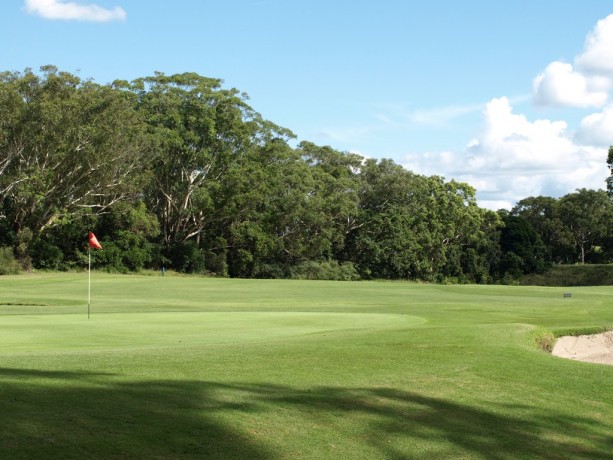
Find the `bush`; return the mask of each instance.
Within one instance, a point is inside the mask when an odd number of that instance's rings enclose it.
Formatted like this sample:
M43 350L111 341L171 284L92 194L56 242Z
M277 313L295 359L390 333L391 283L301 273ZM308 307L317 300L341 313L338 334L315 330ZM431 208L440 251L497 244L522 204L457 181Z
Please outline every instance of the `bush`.
M63 254L61 249L55 245L47 241L41 240L37 240L33 245L31 251L34 268L49 270L59 270L63 269Z
M551 353L555 344L557 338L552 331L539 329L541 330L534 331L532 334L533 341L537 348L548 353Z
M130 271L137 271L143 269L152 259L152 246L143 236L127 231L118 231L113 240L106 240L103 244L103 249L92 254L92 262L95 266L104 268L108 271L113 272L126 273Z
M176 271L186 273L205 273L205 261L203 253L193 241L187 241L173 246L169 252L168 257L171 265Z
M613 285L613 264L605 265L586 265L555 265L543 274L535 274L527 275L521 278L521 284L526 285L553 286L588 286Z
M350 262L340 264L336 261L327 261L321 262L311 261L307 261L291 268L291 273L290 277L294 279L323 280L353 281L361 279L354 265Z
M21 267L18 261L16 260L12 249L8 247L0 247L0 275L12 275L20 273Z

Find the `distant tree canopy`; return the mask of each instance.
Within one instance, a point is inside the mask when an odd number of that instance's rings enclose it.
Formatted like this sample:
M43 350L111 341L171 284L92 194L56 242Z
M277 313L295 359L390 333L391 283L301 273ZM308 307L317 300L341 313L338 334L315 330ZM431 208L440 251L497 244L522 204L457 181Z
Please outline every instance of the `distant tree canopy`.
M581 189L557 199L546 197L531 197L520 201L512 210L511 214L525 219L539 236L545 247L545 260L554 263L609 263L613 258L612 232L613 214L613 203L604 190L596 190Z
M182 271L237 277L281 277L343 279L416 279L445 282L505 282L526 273L541 272L551 263L610 262L613 257L612 202L604 191L582 189L561 198L532 197L521 200L511 212L495 212L478 208L475 189L464 183L416 174L389 160L369 159L305 141L294 145L292 132L266 120L250 106L246 95L234 89L224 89L221 81L190 73L166 76L162 74L102 86L47 65L38 72L0 72L0 247L5 261L11 255L24 268L63 270L82 267L85 257L87 231L96 231L105 248L94 255L94 266L119 272L162 267Z

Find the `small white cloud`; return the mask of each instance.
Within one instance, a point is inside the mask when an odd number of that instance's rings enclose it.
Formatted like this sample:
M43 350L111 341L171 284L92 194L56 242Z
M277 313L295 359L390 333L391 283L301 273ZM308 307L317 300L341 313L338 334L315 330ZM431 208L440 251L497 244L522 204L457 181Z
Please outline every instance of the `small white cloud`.
M601 112L592 114L587 116L581 121L579 130L576 136L577 141L585 145L589 145L607 147L613 144L613 106L609 105Z
M418 108L408 109L406 106L398 104L378 104L378 111L374 116L379 122L388 127L394 128L423 127L438 127L447 125L456 120L463 117L478 113L483 109L484 103L479 104L453 105L426 108Z
M584 72L588 73L613 75L613 14L597 22L596 26L588 35L585 42L583 53L575 58L575 65Z
M507 97L489 101L485 108L483 130L476 139L471 140L466 149L460 152L432 152L408 155L404 166L418 173L440 175L469 183L476 188L480 205L492 209L509 208L516 202L526 197L542 195L558 197L579 188L602 188L608 173L606 162L607 149L582 145L575 143L564 121L539 120L530 121L523 115L514 113Z
M544 72L538 75L533 81L533 95L535 103L542 105L548 105L572 107L600 107L604 105L608 98L609 80L599 76L589 77L575 71L571 64L555 61L548 65Z
M73 2L68 2L61 0L25 0L25 7L26 12L40 16L46 19L57 20L70 20L99 22L122 21L128 18L125 10L120 7L116 7L112 9L107 9L94 4L83 5Z
M602 107L607 101L613 77L613 14L597 22L596 26L587 36L582 53L575 57L574 66L570 64L556 61L548 65L544 72L538 75L533 81L533 99L537 104L546 105L584 108L589 107Z
M409 122L412 124L427 125L443 125L459 117L473 113L478 112L483 109L483 104L476 104L474 105L454 105L443 107L438 107L430 109L419 109L409 113L407 117Z

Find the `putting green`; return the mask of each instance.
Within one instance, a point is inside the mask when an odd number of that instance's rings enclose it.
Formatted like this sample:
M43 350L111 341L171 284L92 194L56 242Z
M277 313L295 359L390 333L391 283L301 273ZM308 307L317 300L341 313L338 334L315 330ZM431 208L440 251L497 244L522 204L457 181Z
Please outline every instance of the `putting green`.
M426 320L420 317L395 314L280 312L166 312L162 313L109 313L93 315L89 321L85 315L19 315L3 317L0 326L0 357L22 353L57 353L156 348L164 348L269 341L308 335L363 329L371 331L377 328L408 328L422 325Z

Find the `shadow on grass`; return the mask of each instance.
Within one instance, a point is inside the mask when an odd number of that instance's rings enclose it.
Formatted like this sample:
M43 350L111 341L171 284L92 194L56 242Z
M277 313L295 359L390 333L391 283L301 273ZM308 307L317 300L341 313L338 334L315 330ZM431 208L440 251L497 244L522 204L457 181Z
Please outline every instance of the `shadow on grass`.
M313 447L321 433L309 433L309 426L317 425L352 452L351 458L378 458L395 459L416 458L420 452L429 457L452 456L497 459L524 458L579 458L610 459L613 448L610 426L599 427L596 420L578 418L540 408L517 406L501 406L488 410L404 391L385 388L339 388L317 387L303 390L290 387L261 384L226 384L196 381L163 381L123 382L103 374L11 369L0 369L0 458L122 458L233 459L322 458L321 451L316 454ZM268 429L267 437L259 437L248 426L250 420L274 421L278 413L295 424L294 439L284 439L284 434ZM273 446L285 446L285 440L293 446L280 452ZM326 458L335 458L330 451Z

